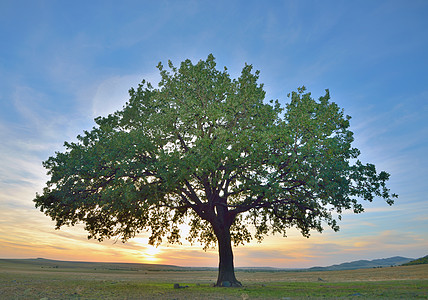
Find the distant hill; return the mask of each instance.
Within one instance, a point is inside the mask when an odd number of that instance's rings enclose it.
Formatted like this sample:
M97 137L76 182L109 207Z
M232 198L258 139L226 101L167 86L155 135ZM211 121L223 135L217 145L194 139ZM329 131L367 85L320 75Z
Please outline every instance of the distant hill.
M428 264L428 255L426 256L425 256L421 258L402 264L403 266L412 265L424 264Z
M41 258L35 259L0 259L0 262L6 263L17 267L22 266L31 266L39 268L50 268L73 269L84 269L107 270L132 271L159 271L186 270L190 268L168 265L151 264L131 263L116 263L94 262L68 261L63 261L53 260Z
M310 271L324 271L345 270L360 269L367 268L388 267L401 265L409 262L413 260L412 258L408 258L396 256L396 257L387 258L383 259L367 260L361 260L350 262L324 267L313 267L306 270Z
M90 269L100 271L106 270L123 271L178 271L215 270L218 268L202 267L183 267L171 265L148 264L138 263L116 263L94 262L68 261L60 261L41 258L35 259L0 259L0 267L5 267L9 266L26 268L31 265L34 268L48 268L71 269ZM307 271L328 271L347 270L369 268L386 267L411 264L418 264L427 263L428 256L415 260L413 258L397 257L383 259L367 260L362 260L350 262L324 267L314 267L306 269L289 269L266 267L236 267L237 271L251 272L270 271L290 271L294 270Z

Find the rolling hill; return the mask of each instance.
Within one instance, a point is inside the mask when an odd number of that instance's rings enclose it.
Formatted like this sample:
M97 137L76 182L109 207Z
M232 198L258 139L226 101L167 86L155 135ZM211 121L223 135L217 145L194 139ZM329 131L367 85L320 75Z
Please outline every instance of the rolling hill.
M415 265L422 264L428 264L428 255L426 256L425 256L421 258L414 260L411 261L403 264L403 266Z
M92 262L70 261L63 261L53 260L41 258L35 259L0 259L0 263L16 266L14 267L25 266L31 266L39 268L49 268L72 269L84 269L107 270L132 271L160 271L183 270L190 269L188 268L170 265L149 264L135 263L120 263Z
M0 264L4 267L7 265L16 267L23 266L21 267L30 266L40 268L80 269L108 270L123 271L163 271L216 270L216 268L202 267L183 267L171 265L148 264L136 263L117 263L95 262L63 261L53 260L41 258L35 259L0 259ZM289 269L279 268L241 267L237 267L236 270L243 271L289 271L293 270L310 271L327 271L348 270L396 266L401 265L409 265L427 263L428 256L415 260L412 258L408 258L396 256L390 258L370 260L361 260L324 267L314 267L306 269Z
M413 260L412 258L408 258L398 256L394 257L381 259L369 260L361 260L350 262L324 267L313 267L308 269L308 271L323 271L344 270L348 270L368 268L388 267L401 265L409 262Z

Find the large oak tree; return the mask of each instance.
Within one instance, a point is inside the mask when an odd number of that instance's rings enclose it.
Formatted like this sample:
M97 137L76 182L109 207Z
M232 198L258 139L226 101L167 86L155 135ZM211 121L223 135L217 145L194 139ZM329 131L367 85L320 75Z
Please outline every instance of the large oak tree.
M58 152L43 163L50 177L42 194L37 194L35 201L37 207L56 222L56 228L83 222L90 238L101 240L112 237L120 237L125 241L141 232L150 232L149 244L160 244L163 238L172 243L180 241L180 224L186 223L190 225L189 241L202 243L206 248L218 244L219 256L219 270L217 286L240 286L235 276L232 247L274 233L285 234L290 227L297 227L304 236L309 236L311 230L322 231L325 224L338 231L337 222L344 210L363 211L362 200L371 201L377 196L392 204L395 197L385 185L390 175L385 172L377 172L374 164L363 164L358 159L360 151L352 146L353 134L349 129L349 118L335 103L330 101L329 91L315 101L303 86L289 96L290 102L282 106L278 101L266 102L263 85L258 83L258 71L253 71L251 65L245 65L239 78L232 79L226 69L218 70L213 56L209 55L207 59L194 64L189 60L183 61L178 69L170 61L167 68L159 64L161 79L158 89L143 81L137 88L129 90L130 98L121 111L95 119L96 126L78 137L78 142L65 143L65 152Z

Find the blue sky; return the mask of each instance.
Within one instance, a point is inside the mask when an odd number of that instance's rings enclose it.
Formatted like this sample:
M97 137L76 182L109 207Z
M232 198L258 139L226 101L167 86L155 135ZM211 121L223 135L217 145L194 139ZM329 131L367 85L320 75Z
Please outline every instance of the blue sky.
M327 230L322 234L314 233L310 239L301 238L297 232L290 232L289 238L271 237L261 244L254 243L235 249L236 266L266 266L299 267L330 264L359 259L372 259L398 255L417 258L427 254L428 244L428 172L428 2L415 0L393 1L123 1L15 1L2 0L0 6L0 162L0 257L40 257L75 260L158 262L182 265L217 265L216 250L204 252L199 245L168 246L152 249L146 245L147 238L144 234L124 245L110 241L100 243L86 240L86 234L79 226L55 232L53 223L33 206L34 193L41 191L47 178L41 162L62 149L63 142L73 140L84 130L92 128L94 117L107 114L121 108L127 100L127 90L144 79L156 83L159 78L155 65L161 60L165 65L170 58L176 65L189 57L194 63L213 53L220 69L226 65L232 76L237 76L246 62L261 71L260 80L267 92L267 99L278 99L283 103L288 102L287 94L304 84L316 99L328 88L334 101L352 116L351 127L356 136L355 146L362 151L361 159L391 173L390 189L401 196L391 208L381 200L367 204L365 214L345 214L338 233Z

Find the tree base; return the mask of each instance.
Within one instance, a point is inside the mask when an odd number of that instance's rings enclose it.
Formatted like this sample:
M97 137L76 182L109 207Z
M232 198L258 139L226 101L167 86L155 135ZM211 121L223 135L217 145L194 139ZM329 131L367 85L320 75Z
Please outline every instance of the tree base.
M217 287L242 287L242 286L241 282L237 281L232 282L230 281L221 281L219 284L219 282L214 286Z

